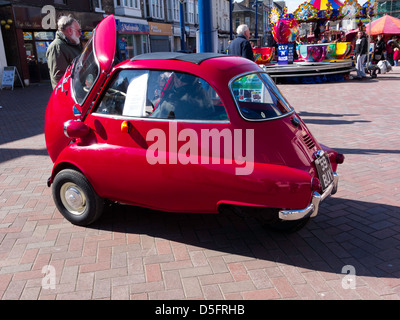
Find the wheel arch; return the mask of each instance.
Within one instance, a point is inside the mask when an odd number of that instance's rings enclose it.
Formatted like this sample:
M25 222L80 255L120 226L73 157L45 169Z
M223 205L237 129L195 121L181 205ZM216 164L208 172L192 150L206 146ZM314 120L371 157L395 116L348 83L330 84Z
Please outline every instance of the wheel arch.
M59 162L61 163L57 163L53 168L52 173L47 183L48 187L50 187L54 180L54 179L59 172L65 169L72 169L77 171L83 174L87 179L87 177L81 168L75 164L70 162Z

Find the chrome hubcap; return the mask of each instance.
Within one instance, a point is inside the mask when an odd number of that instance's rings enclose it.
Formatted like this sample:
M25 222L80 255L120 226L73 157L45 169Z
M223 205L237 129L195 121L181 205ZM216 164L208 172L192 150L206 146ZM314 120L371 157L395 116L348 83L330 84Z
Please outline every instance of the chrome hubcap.
M66 209L73 215L81 215L85 211L86 205L86 198L84 193L76 184L72 183L67 183L62 186L60 192L61 200Z

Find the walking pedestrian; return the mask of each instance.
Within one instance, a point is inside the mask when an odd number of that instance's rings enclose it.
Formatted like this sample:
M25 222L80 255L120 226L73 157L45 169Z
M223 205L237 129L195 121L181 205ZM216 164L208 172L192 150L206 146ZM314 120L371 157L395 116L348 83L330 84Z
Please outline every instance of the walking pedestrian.
M238 26L237 31L237 36L230 44L228 48L228 54L231 55L244 57L252 61L254 61L253 51L251 45L249 41L250 37L250 31L247 25L243 24Z
M359 79L366 78L367 76L364 69L364 63L368 49L367 46L368 46L366 37L363 31L359 31L357 35L356 45L355 49L356 65L357 77L355 78Z
M47 62L49 70L52 87L54 89L70 64L71 64L75 57L81 53L82 49L80 41L80 37L82 33L80 25L76 19L69 15L70 16L61 16L57 22L58 28L55 39L49 46L46 52Z
M374 54L373 60L377 63L381 60L384 60L385 43L384 38L383 40L383 35L378 35L377 37L377 41L375 45Z
M396 48L395 46L393 56L394 64L395 66L399 66L400 52L400 50L397 46Z

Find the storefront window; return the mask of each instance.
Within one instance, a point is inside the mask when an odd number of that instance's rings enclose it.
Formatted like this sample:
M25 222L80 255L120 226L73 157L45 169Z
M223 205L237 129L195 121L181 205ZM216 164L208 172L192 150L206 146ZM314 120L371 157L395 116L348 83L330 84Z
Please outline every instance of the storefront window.
M35 40L39 40L50 41L54 40L54 32L34 32L34 36Z
M24 41L29 41L33 39L32 36L32 32L23 32Z

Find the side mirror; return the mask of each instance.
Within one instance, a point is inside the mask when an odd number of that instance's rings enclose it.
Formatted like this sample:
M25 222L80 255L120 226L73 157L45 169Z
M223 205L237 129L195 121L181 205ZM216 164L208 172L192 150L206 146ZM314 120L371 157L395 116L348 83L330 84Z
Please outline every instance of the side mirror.
M81 138L89 134L90 130L90 128L84 123L80 121L76 120L70 120L64 123L64 133L66 137L71 138Z
M75 117L80 117L82 113L81 112L78 108L77 105L74 105L72 110Z

